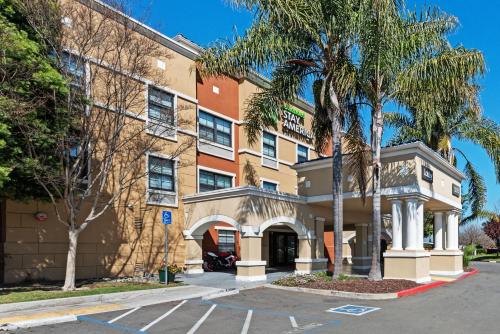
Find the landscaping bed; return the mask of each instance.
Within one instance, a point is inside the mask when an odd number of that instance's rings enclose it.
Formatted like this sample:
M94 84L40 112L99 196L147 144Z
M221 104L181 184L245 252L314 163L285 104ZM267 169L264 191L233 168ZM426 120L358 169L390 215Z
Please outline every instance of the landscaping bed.
M360 293L369 293L373 294L380 293L394 293L419 286L420 285L410 280L387 279L380 281L370 281L366 278L341 275L338 279L333 279L325 273L316 273L308 275L294 275L286 276L272 283L276 285L288 287L295 287L317 289L338 291Z
M110 281L108 282L93 282L80 284L75 291L61 291L61 285L49 284L36 284L0 289L0 304L12 303L52 299L59 298L76 297L121 292L154 289L179 286L183 283L158 284L160 283L128 282L118 282Z

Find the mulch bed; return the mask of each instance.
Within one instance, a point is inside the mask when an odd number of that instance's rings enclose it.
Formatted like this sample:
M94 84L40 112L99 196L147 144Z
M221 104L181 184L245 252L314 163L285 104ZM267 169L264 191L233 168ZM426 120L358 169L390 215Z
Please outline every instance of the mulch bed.
M308 277L301 276L291 277L286 277L273 283L278 285L292 287L299 287L317 289L331 290L361 293L394 293L419 286L420 285L410 280L387 279L380 281L370 281L364 278L358 278L350 277L346 279L336 280L331 279L331 277L319 277L312 275Z

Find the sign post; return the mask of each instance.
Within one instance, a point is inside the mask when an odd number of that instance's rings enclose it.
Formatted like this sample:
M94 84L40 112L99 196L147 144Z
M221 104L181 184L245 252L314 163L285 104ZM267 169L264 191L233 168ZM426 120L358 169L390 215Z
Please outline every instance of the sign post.
M172 212L167 210L163 210L162 213L162 222L165 226L165 244L164 265L165 279L164 283L168 285L168 262L167 264L168 258L168 227L172 222Z

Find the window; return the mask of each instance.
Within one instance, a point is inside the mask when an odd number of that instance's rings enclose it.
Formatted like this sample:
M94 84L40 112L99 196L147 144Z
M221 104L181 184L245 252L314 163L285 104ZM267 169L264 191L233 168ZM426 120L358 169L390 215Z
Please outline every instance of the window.
M174 183L174 163L172 160L160 158L159 157L149 156L149 189L161 190L165 191L169 191L173 192L175 190Z
M153 87L149 87L148 108L148 117L152 120L157 122L164 123L171 125L174 125L174 95L158 89Z
M76 144L69 148L69 166L70 172L78 176L78 181L81 191L87 189L90 176L90 165L89 150L83 148L80 144Z
M232 177L230 176L215 173L202 170L200 170L199 175L199 191L202 192L210 191L219 189L232 188Z
M231 147L231 126L232 126L231 122L222 119L218 117L214 116L200 110L199 115L199 137L206 140L217 143L222 145Z
M266 190L275 191L277 191L277 184L272 182L266 181L262 181L262 188Z
M85 64L82 58L72 54L64 52L61 57L64 73L71 79L70 86L76 87L84 91L85 85Z
M308 161L308 148L304 146L298 144L297 147L297 162L299 163L303 162Z
M226 230L218 230L218 249L219 253L222 252L235 252L235 233L234 231Z
M272 134L265 132L263 132L263 154L268 157L275 158L276 158L276 136Z

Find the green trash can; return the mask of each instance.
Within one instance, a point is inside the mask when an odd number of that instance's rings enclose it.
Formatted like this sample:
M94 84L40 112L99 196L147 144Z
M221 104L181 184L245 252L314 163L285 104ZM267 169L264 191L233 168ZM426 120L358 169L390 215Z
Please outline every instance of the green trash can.
M167 284L175 282L175 274L170 272L167 272ZM165 271L163 270L159 270L159 279L160 283L165 283Z

